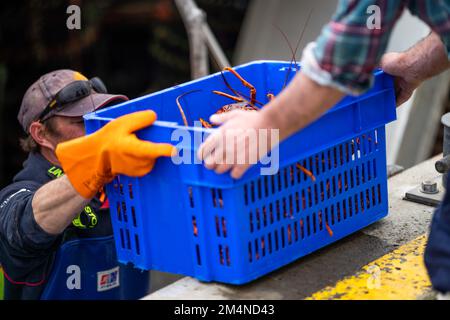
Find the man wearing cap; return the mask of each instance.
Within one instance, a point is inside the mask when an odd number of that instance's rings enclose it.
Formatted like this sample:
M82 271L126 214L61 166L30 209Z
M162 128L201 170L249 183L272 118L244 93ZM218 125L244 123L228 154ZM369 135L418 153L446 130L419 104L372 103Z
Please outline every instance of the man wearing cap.
M107 200L101 188L118 174L141 177L151 171L157 157L173 155L173 146L166 144L157 144L139 140L133 132L151 125L156 119L155 113L149 110L130 114L112 121L96 133L85 136L82 115L129 99L125 96L108 94L106 88L99 78L89 80L80 73L70 70L58 70L41 76L26 92L17 118L28 136L21 141L22 148L30 154L21 171L14 177L12 184L0 191L0 256L5 284L4 299L138 299L148 292L149 274L117 263Z

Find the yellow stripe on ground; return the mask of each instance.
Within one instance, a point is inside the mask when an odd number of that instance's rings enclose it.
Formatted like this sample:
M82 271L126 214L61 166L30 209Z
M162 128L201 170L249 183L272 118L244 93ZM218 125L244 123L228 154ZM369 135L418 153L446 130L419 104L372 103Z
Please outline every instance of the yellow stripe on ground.
M423 235L363 267L357 274L339 281L335 286L331 286L315 293L306 299L311 300L370 300L404 300L419 299L428 295L431 291L431 284L428 277L423 260L423 256L427 236Z

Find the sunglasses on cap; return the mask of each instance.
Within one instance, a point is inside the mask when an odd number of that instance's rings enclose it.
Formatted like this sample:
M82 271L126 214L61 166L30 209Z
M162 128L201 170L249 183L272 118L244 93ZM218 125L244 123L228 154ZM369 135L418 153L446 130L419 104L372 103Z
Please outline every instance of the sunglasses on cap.
M77 101L81 99L90 95L93 89L97 93L107 93L107 89L101 78L95 77L89 80L78 80L70 83L61 89L49 103L40 115L37 120L42 121L46 120L45 118L51 111L61 109L67 104L73 102Z

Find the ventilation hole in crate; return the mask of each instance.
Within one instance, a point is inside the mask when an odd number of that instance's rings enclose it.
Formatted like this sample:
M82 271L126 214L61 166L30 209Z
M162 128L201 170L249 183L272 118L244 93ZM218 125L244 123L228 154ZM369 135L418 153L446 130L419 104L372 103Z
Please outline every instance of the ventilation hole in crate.
M376 204L375 188L375 186L372 186L371 190L372 196L372 205L375 206Z
M267 215L266 206L263 206L262 210L263 216L263 223L264 227L267 227Z
M328 178L326 181L326 189L327 199L330 199L331 195L330 181Z
M344 151L342 143L340 146L339 144L339 153L340 165L343 165L344 163Z
M295 195L296 209L297 214L300 210L300 204L299 193L297 192L295 192Z
M332 194L334 198L336 195L336 180L334 175L332 178Z
M124 250L125 248L125 242L124 233L123 229L120 229L120 234L121 246Z
M320 183L320 201L324 201L325 197L325 195L324 184L322 180Z
M351 168L350 171L350 185L353 190L354 187L354 179L353 168Z
M338 174L337 182L338 186L338 193L341 194L342 192L342 175L340 174Z
M224 265L225 261L224 258L224 254L222 245L220 245L218 246L219 252L219 261L221 265Z
M250 189L251 197L251 202L254 203L255 201L255 184L253 180L250 185L251 185Z
M349 216L352 217L353 215L353 210L352 199L350 196L348 199L348 208Z
M224 207L224 203L222 194L222 190L220 189L217 190L218 194L218 199L219 207L222 208Z
M334 204L332 204L330 209L331 219L332 225L334 225L336 221L335 220L335 215Z
M130 199L133 199L133 188L131 182L129 185L128 183L129 195Z
M306 226L307 236L309 237L311 234L310 217L311 216L307 216L306 219Z
M222 228L223 236L225 239L227 236L227 223L225 218L223 216L221 220L222 224Z
M116 193L120 192L119 191L119 186L117 182L116 181L115 179L113 186L115 194Z
M136 233L135 235L135 243L136 251L137 255L140 255L140 248L139 237Z
M363 185L366 181L365 165L363 162L361 165L361 178Z
M252 234L254 230L253 223L253 215L251 211L249 214L250 230L250 231Z
M279 170L276 176L277 176L278 187L278 191L281 192L282 190L282 180L281 173Z
M130 233L128 229L125 230L126 238L126 248L129 250L131 250L131 244Z
M348 191L349 187L348 180L348 173L346 170L344 173L344 190L347 191Z
M256 224L257 230L260 230L261 229L261 225L260 212L258 208L255 210L256 220Z
M261 248L262 256L264 257L266 254L265 241L264 237L265 236L261 237Z
M382 201L381 196L381 186L379 183L377 187L378 189L378 203L381 204L381 199Z
M291 186L294 186L295 182L295 172L293 166L289 166L289 174Z
M275 250L277 251L279 250L279 246L278 231L276 230L274 231L275 245Z
M276 209L277 221L280 221L280 204L279 200L276 200Z
M261 200L262 198L262 188L261 179L259 179L257 180L258 188L258 199Z
M116 207L117 214L117 217L118 221L122 221L121 209L121 205L118 201Z
M136 227L137 227L137 223L136 216L135 207L133 206L131 206L131 210L132 216L133 226Z
M360 203L361 213L364 213L365 208L364 205L364 196L363 192L360 192Z
M375 130L374 132L375 144L376 150L378 150L378 130Z
M337 221L340 222L341 220L341 213L340 202L337 202L336 205L336 211Z
M246 183L244 186L244 200L246 207L248 204L248 187Z
M292 218L294 214L293 201L293 196L291 195L289 195L289 213L291 218Z
M359 166L356 166L355 168L356 184L358 187L360 184L360 177L359 170Z
M316 217L316 213L313 213L312 216L312 226L313 233L314 235L317 231Z
M220 226L219 217L217 216L215 216L215 222L216 230L216 234L219 238L221 236L220 233Z
M123 197L124 193L123 189L123 185L121 182L119 186L120 188L120 195L122 195Z
M320 157L321 169L322 173L325 173L326 169L326 163L325 156L324 152L321 152Z
M230 256L230 251L228 246L225 246L226 262L227 266L230 266L231 265Z
M211 188L213 189L209 189L211 190L211 194L212 198L213 207L217 207L217 205L216 192L214 188Z
M286 190L289 186L288 181L289 181L288 178L288 173L287 168L285 168L283 169L284 175L284 184L286 186L284 186Z
M377 177L377 170L376 163L376 159L373 159L373 171L374 179L378 178Z
M319 200L317 199L319 199L318 196L318 189L317 185L314 185L314 201L315 205L317 205Z
M298 231L297 222L294 222L294 238L295 242L297 242L299 238L298 237Z
M312 205L312 192L311 187L309 187L307 188L308 192L308 207L310 208Z
M192 216L192 224L193 230L193 234L196 238L198 235L198 230L196 218L195 216Z
M369 194L369 189L366 189L366 198L365 196L366 202L366 208L369 209L370 209L371 205L371 202Z
M333 147L333 160L334 168L337 168L338 164L338 160L337 149L336 147Z
M268 249L270 255L272 252L272 235L270 232L268 235Z
M270 220L272 225L274 223L274 219L273 208L273 204L271 203L270 202L269 206Z
M287 216L287 209L286 198L283 197L282 200L283 217L286 218Z
M313 160L311 156L308 160L309 160L309 171L311 172L310 179L313 175L314 177L314 172L315 172L313 164Z
M122 210L123 218L124 222L128 222L127 210L126 203L124 202L120 203L122 204Z
M292 244L292 232L290 223L287 227L288 245L289 243L289 245Z
M268 197L269 195L268 177L269 176L264 176L264 185L265 197Z
M358 197L356 193L354 196L354 206L355 214L358 214L359 212L359 210Z
M305 191L303 188L302 193L302 209L305 210L306 208L306 198Z
M296 166L295 167L295 168L297 179L297 183L300 184L301 182L301 171L299 165L298 167L298 162Z
M349 144L350 143L345 143L345 158L347 164L350 160Z
M196 250L197 264L199 265L203 264L201 262L201 259L200 248L198 244L196 246Z
M249 258L249 259L250 264L253 260L252 247L252 246L250 241L249 240L248 246Z
M299 224L300 224L301 238L304 239L305 237L304 227L304 223L303 219L300 219Z
M343 218L346 219L347 219L347 207L346 202L344 199L342 202Z
M282 243L280 244L282 244L282 248L285 248L285 231L283 226L281 229L281 239Z
M194 204L193 189L190 185L188 188L189 203L191 208L194 208Z
M318 214L319 226L319 230L322 231L323 229L323 217L321 209L320 211L319 209Z
M275 194L276 190L275 189L275 175L271 175L271 188L272 194Z
M328 167L328 170L331 170L331 162L332 164L331 157L331 149L328 149L327 152L326 162Z
M319 157L317 154L314 158L315 161L316 175L320 175L321 171L320 173L320 164Z
M259 248L258 241L256 238L254 243L255 247L255 259L258 260L260 259Z

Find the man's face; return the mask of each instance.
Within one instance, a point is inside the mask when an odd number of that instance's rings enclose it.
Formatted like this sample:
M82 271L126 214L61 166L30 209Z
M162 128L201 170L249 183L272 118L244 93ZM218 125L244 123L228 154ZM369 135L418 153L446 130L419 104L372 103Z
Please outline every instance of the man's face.
M48 138L53 144L55 148L57 144L80 137L85 135L85 131L83 118L81 117L54 116L53 119L52 132L49 132Z

